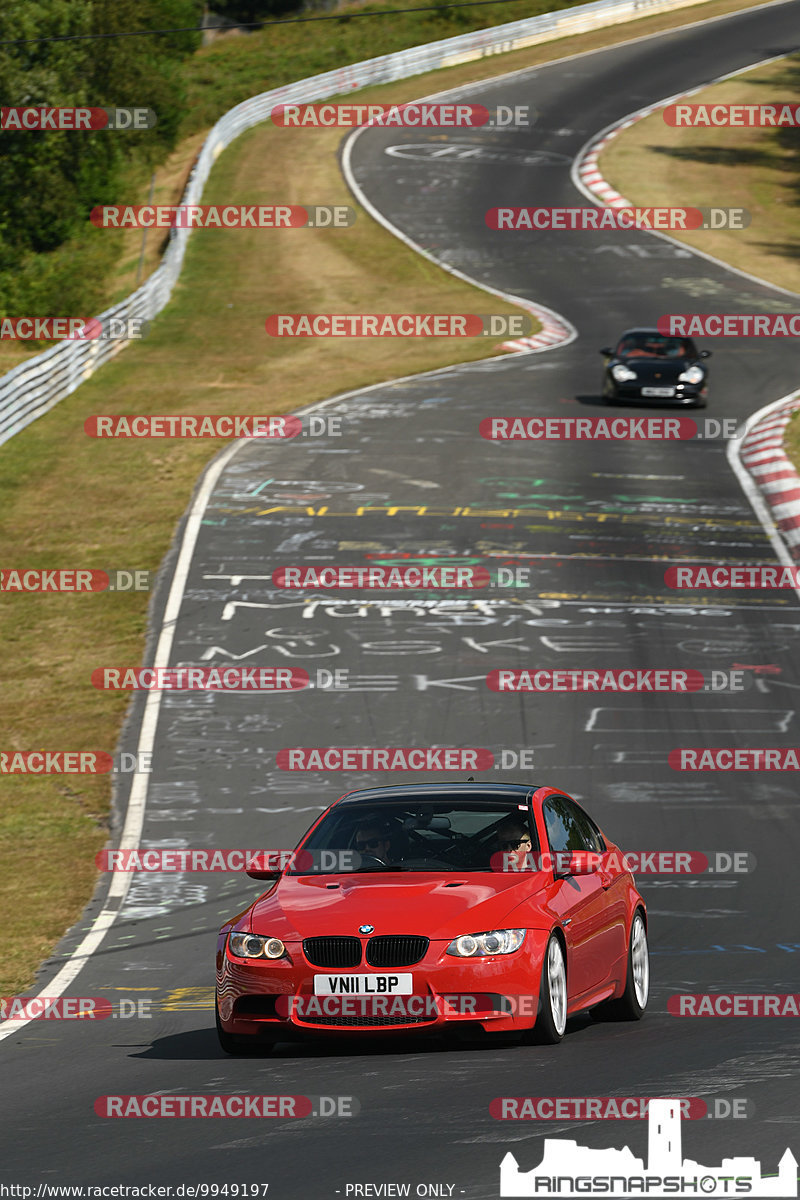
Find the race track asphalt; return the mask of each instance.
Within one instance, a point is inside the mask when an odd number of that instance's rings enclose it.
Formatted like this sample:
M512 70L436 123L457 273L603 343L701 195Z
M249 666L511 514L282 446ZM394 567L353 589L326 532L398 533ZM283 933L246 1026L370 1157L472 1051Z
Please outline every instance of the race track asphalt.
M558 1048L359 1040L281 1046L272 1058L230 1059L218 1050L210 1005L216 928L261 891L255 882L231 875L138 875L108 936L69 989L72 995L151 999L151 1020L30 1023L0 1044L0 1183L269 1183L270 1198L333 1200L358 1183L446 1184L470 1200L498 1197L498 1163L510 1148L526 1170L538 1163L546 1135L647 1153L645 1122L497 1122L488 1110L494 1096L691 1095L748 1099L752 1116L683 1124L686 1154L709 1166L732 1154L754 1155L772 1173L787 1144L798 1148L796 1020L679 1018L667 1014L667 997L681 991L791 992L798 989L798 798L793 779L777 773L680 773L668 767L668 751L681 746L790 746L798 742L799 612L794 592L680 593L665 587L664 570L676 559L773 563L773 552L727 461L723 441L489 443L477 431L488 416L640 415L599 404L600 349L625 328L669 312L795 311L799 302L644 232L499 233L485 227L484 212L498 205L583 205L570 180L570 162L592 134L637 108L799 45L800 2L773 5L462 89L476 103L534 106L536 122L528 129L417 132L370 129L353 139L350 162L358 189L396 228L446 263L497 289L546 304L576 326L577 340L546 353L493 358L334 399L316 412L341 418L341 435L238 445L207 496L175 626L170 663L347 669L349 686L274 697L165 692L156 731L143 846L289 847L327 804L347 788L405 780L395 774L288 773L275 766L276 751L292 746L477 746L501 755L533 749L534 770L497 769L481 777L557 784L581 800L614 840L629 849L749 851L756 869L741 875L638 877L650 911L652 1006L639 1025L615 1025L576 1017ZM529 585L470 597L293 596L272 586L270 572L282 564L364 563L396 554L529 567ZM485 674L496 667L685 667L729 671L734 663L779 666L781 674L748 671L745 692L683 696L501 695L486 688ZM92 1109L96 1096L155 1093L354 1095L361 1109L355 1119L254 1120L103 1120ZM714 354L708 416L739 419L798 386L796 351L789 341L702 341ZM103 902L103 889L39 976L42 990L80 940ZM180 536L165 562L151 617L151 657L181 546ZM132 704L122 748L137 747L144 700ZM455 142L471 151L432 155Z

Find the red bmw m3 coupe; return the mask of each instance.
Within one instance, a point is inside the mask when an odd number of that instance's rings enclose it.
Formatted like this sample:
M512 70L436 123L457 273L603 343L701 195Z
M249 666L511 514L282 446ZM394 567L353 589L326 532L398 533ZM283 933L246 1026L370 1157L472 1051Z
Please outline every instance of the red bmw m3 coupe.
M466 1031L522 1031L541 1043L561 1041L569 1015L600 1007L608 1015L639 1020L648 1002L649 978L646 907L620 851L572 798L554 787L469 782L376 788L348 793L333 803L313 824L284 870L247 872L271 883L268 891L220 929L216 959L216 1019L221 1048L233 1054L304 1036Z

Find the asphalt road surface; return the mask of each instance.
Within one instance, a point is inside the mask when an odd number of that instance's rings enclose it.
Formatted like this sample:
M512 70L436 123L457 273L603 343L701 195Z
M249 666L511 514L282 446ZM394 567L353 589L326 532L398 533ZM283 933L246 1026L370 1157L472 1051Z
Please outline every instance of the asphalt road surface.
M538 1164L546 1135L646 1154L646 1122L498 1122L488 1110L494 1096L693 1096L748 1100L748 1118L683 1123L684 1152L705 1165L735 1154L756 1156L770 1174L788 1145L798 1148L798 1025L790 1019L680 1019L667 1013L668 996L684 991L791 992L798 988L798 799L793 780L781 774L672 771L666 757L677 746L791 746L798 741L800 614L794 592L680 593L665 587L664 570L674 560L774 562L773 552L726 460L724 442L489 442L478 436L479 421L490 415L618 415L599 406L600 348L626 327L672 312L796 311L797 301L642 231L544 234L490 231L483 214L495 205L585 205L570 181L570 162L591 135L636 108L770 56L792 52L800 42L800 4L788 2L516 74L459 92L479 104L531 104L537 119L530 129L421 132L371 129L353 140L350 161L358 190L398 229L446 263L493 287L546 304L576 326L578 339L548 353L487 360L337 398L315 412L341 419L341 434L237 446L196 499L197 526L188 521L163 567L151 623L151 662L172 588L170 663L346 669L348 686L273 697L165 692L158 716L142 843L144 847L290 847L315 816L346 788L406 780L394 774L291 773L277 768L276 751L292 746L472 746L490 749L501 763L532 749L534 768L497 768L485 778L555 784L574 794L624 848L751 852L754 870L693 877L639 876L650 914L653 996L644 1021L632 1026L573 1019L559 1047L371 1040L282 1045L273 1057L229 1059L217 1047L211 1003L215 930L261 890L255 882L231 875L136 875L113 927L70 987L70 995L150 1001L150 1019L29 1023L0 1044L0 1182L68 1184L268 1183L270 1198L334 1200L365 1184L439 1185L439 1194L478 1200L499 1195L499 1162L511 1149L525 1170ZM271 585L276 565L392 561L398 555L528 568L528 584L469 596L292 595ZM746 671L746 691L663 696L505 695L488 690L484 676L495 667L688 667L729 672L735 664L780 666L780 674ZM110 1120L93 1111L99 1095L158 1093L356 1096L358 1116L290 1120ZM716 341L708 416L740 418L797 387L796 350L785 340ZM39 976L42 990L78 944L103 904L104 888ZM122 748L138 747L145 702L132 704Z

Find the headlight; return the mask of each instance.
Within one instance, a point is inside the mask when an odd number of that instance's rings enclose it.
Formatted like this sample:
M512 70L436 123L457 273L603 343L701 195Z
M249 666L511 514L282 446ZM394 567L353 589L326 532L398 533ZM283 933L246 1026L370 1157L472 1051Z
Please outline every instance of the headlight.
M611 369L611 373L614 379L618 382L626 382L634 380L637 378L636 372L623 364L616 364Z
M470 935L463 935L453 940L447 948L446 953L453 956L462 957L478 957L505 954L509 954L519 949L523 942L526 930L522 929L510 929L506 930L498 930Z
M679 376L679 381L691 384L699 384L704 378L705 373L701 367L697 365L693 365L682 372Z
M283 956L285 952L285 944L278 938L269 938L247 933L234 932L229 935L229 947L232 954L238 957L249 958L256 958L277 959Z

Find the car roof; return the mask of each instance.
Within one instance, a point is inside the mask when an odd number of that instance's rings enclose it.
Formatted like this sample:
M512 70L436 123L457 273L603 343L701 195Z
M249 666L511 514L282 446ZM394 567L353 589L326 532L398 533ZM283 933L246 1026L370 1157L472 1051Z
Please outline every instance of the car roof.
M339 804L353 804L363 802L373 805L385 801L424 799L433 799L445 795L465 798L478 797L485 799L525 800L540 785L528 784L465 782L454 781L414 785L410 784L387 786L361 790L348 793L340 799Z
M692 340L688 335L672 334L664 334L656 327L636 327L625 330L620 336L620 339L633 334L645 334L649 336L656 335L660 337L670 338L675 338L679 340Z

